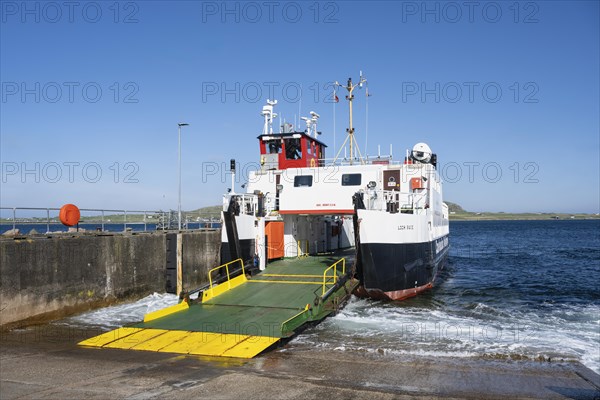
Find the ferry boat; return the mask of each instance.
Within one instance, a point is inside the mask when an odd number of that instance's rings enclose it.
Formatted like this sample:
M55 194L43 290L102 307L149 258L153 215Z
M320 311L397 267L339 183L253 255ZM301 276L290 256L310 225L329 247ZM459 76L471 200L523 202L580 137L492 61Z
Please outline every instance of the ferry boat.
M263 125L262 133L257 137L260 149L260 169L250 172L245 193L235 193L235 160L231 160L232 186L223 199L223 219L221 261L226 263L239 258L261 270L271 261L282 258L316 255L354 247L354 275L361 283L355 292L358 296L402 301L432 287L436 276L447 260L449 245L448 206L442 201L442 182L437 170L437 157L425 143L418 143L398 162L391 156L363 157L358 146L352 121L354 90L367 82L362 73L359 82L354 84L350 78L345 87L336 82L336 87L346 89L349 108L349 124L345 141L333 159L326 159L327 145L320 140L317 125L320 116L314 112L304 119L307 128L301 132L284 123L279 133L273 133L273 123L277 115L273 110L278 101L268 100L262 109ZM349 149L349 157L341 157L342 150Z
M208 271L208 284L190 291L181 290L179 304L146 314L143 321L95 336L80 342L80 346L211 356L251 358L289 339L310 324L317 323L340 308L352 294L395 300L405 299L431 287L448 254L448 208L442 201L441 183L436 169L437 157L424 142L415 145L402 162L395 162L391 156L372 159L362 157L354 136L352 121L353 90L365 82L362 76L358 84L347 83L350 117L347 138L333 161L325 158L326 145L318 138L317 123L320 116L312 111L305 119L306 130L297 131L286 126L278 133L273 133L274 107L277 101L268 101L261 111L264 121L263 132L258 137L260 148L260 168L250 174L246 193L234 193L236 161L231 161L232 185L223 202L222 265ZM338 158L346 144L350 149L350 157Z

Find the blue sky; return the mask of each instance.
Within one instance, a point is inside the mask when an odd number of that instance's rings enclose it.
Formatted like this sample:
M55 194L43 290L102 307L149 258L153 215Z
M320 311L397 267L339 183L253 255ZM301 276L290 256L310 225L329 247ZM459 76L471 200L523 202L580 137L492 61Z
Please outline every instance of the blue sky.
M70 202L84 208L173 209L177 207L177 121L191 124L183 129L183 209L219 204L221 195L231 184L224 170L212 175L206 172L226 168L229 158L235 158L248 170L259 160L257 136L263 127L259 112L270 91L279 102L277 110L289 123L313 110L321 115L319 129L332 157L334 139L330 81L357 80L361 69L368 80L368 154L376 155L378 143L386 155L391 142L397 158L417 142L426 141L438 155L446 199L473 211L599 212L600 126L599 3L595 1L567 2L394 2L390 1L306 2L214 2L186 1L82 2L69 6L62 2L2 2L1 43L1 138L2 186L0 201L3 207L57 207ZM365 153L366 101L364 89L356 93L355 120L357 138ZM336 145L340 145L347 122L347 106L341 94L336 110Z

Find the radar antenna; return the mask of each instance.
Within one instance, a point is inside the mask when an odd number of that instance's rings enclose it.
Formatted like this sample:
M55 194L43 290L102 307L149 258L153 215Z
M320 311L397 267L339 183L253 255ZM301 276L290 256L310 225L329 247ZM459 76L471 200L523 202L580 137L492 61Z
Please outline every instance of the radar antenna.
M316 139L318 135L317 128L317 123L320 116L320 115L313 111L310 111L310 113L311 117L301 117L301 120L305 121L306 125L306 133L311 137L311 133Z
M277 100L271 100L267 99L267 105L263 106L261 114L264 118L263 135L272 134L273 132L272 124L274 119L279 115L273 112L274 107L277 103Z

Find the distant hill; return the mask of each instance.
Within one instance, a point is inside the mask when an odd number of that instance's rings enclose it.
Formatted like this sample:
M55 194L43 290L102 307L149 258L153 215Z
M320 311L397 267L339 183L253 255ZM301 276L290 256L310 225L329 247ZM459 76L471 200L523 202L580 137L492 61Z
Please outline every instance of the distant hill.
M190 211L186 211L186 213L200 214L204 217L209 217L220 218L222 207L221 205L217 205L213 206L204 207L194 210Z
M460 205L451 202L445 201L448 206L450 215L449 216L450 220L536 220L559 219L569 220L578 219L599 219L600 215L596 214L574 213L535 213L530 212L526 213L504 212L470 212L463 209Z
M448 206L449 212L460 213L466 213L466 210L465 210L459 205L458 204L446 201L445 202Z

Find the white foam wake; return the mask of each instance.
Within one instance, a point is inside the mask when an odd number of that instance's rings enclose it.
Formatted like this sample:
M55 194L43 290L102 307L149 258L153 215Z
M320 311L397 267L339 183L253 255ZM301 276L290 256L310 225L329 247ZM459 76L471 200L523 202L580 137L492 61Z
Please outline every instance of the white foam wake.
M155 293L144 298L134 302L112 306L84 313L61 321L63 323L75 326L93 326L108 330L113 329L128 324L142 321L145 314L176 304L178 301L178 296L171 294L163 294Z
M500 311L483 304L477 304L468 309L451 311L434 308L401 306L353 298L346 307L336 316L325 321L314 329L307 331L292 342L292 346L307 347L322 347L331 349L372 352L394 355L405 354L460 357L479 356L536 359L555 359L578 360L595 372L600 373L600 305L572 306L563 305L552 309Z

